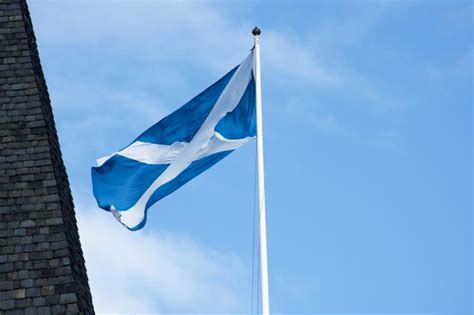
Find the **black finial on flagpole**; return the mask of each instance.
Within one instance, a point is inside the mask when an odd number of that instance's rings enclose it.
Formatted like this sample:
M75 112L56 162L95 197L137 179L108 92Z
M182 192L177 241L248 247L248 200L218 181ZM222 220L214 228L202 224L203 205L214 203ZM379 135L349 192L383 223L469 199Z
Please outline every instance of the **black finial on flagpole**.
M252 31L252 34L255 36L259 36L261 34L261 30L256 26L255 27Z

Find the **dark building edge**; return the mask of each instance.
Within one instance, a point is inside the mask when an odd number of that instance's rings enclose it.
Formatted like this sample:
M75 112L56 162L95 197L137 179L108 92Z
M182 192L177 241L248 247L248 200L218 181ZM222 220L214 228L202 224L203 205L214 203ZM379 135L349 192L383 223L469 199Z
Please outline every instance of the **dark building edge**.
M31 18L26 0L19 0L21 10L31 56L36 85L40 93L40 100L43 110L43 114L49 141L50 152L52 160L55 178L57 183L60 204L61 204L64 231L68 245L69 255L71 262L72 272L74 280L75 290L78 300L79 311L83 314L94 314L91 294L81 245L79 241L79 237L72 196L67 175L62 156L54 120L52 108L46 83L41 65Z

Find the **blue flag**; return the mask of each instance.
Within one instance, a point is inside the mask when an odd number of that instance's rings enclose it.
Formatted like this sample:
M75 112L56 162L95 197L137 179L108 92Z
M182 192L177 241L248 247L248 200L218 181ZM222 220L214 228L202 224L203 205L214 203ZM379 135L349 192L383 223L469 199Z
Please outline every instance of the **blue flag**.
M237 148L250 141L256 135L255 116L255 84L253 70L253 51L241 64L230 71L223 77L187 103L148 129L125 148L106 157L97 160L98 166L92 168L93 192L100 208L111 211L115 218L132 231L142 229L146 222L148 209L154 204L215 164Z

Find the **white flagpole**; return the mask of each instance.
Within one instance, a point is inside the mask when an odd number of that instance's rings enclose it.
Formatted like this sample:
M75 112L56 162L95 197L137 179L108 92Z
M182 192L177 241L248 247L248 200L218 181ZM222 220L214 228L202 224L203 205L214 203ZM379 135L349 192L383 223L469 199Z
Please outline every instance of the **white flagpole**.
M269 304L268 266L267 257L266 219L265 198L264 167L263 142L262 113L261 87L260 68L260 48L259 37L262 31L256 27L251 31L254 36L255 46L254 44L255 67L256 99L256 116L257 138L257 153L258 175L259 217L260 256L261 280L262 315L270 315Z

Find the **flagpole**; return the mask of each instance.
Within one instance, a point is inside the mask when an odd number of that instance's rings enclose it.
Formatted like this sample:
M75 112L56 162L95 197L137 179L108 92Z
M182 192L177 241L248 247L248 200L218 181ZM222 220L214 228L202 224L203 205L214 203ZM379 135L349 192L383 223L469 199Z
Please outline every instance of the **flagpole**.
M262 31L257 27L255 27L252 32L254 36L255 79L256 87L256 116L257 138L257 154L258 176L259 215L259 226L260 248L261 289L262 305L262 315L270 315L269 304L268 266L267 255L266 215L265 200L264 165L263 144L262 108L261 91L260 64L260 46L259 37Z

